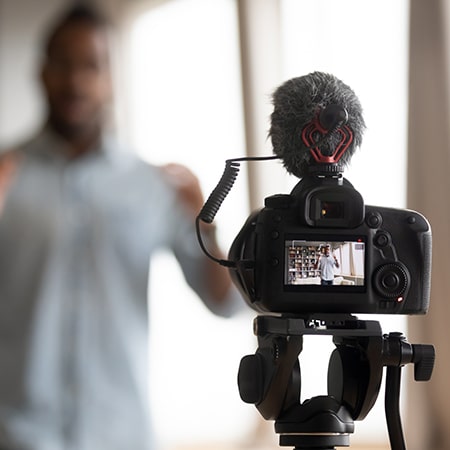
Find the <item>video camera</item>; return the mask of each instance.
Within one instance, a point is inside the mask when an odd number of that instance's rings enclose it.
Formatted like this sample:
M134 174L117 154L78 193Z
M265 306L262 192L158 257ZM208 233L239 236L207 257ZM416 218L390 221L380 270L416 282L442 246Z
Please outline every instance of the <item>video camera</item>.
M316 176L303 178L289 195L275 195L265 199L265 208L251 215L231 246L229 258L237 268L231 271L232 277L248 304L258 312L289 313L303 315L318 313L371 313L394 314L424 314L428 309L430 291L431 235L429 224L423 216L413 211L365 206L362 197L349 182L339 176ZM340 267L333 266L333 278L326 280L321 279L321 271L318 264L320 259L319 250L328 244Z
M229 268L232 278L248 305L259 313L254 322L254 332L258 338L258 349L241 360L238 376L239 391L243 401L254 404L265 420L273 420L282 446L294 446L296 450L334 450L335 446L349 446L349 435L354 429L354 420L363 420L375 403L386 366L386 418L392 450L405 450L399 407L401 367L413 363L415 381L429 381L434 366L435 354L433 345L409 344L400 332L383 334L379 322L359 320L354 313L383 314L426 314L429 305L431 269L431 230L426 218L414 211L365 205L362 197L342 175L343 169L360 143L365 126L359 101L351 89L332 75L316 72L287 81L275 91L270 133L275 156L228 160L221 179L205 204L196 221L199 243L205 254L218 263ZM286 170L301 179L290 194L275 195L265 198L265 207L251 214L231 245L228 260L218 259L209 253L201 238L200 221L211 223L237 177L240 161L273 159L282 158ZM328 395L314 397L300 404L301 382L299 356L303 347L303 335L332 335L335 348L330 358L328 373Z
M276 156L228 160L223 176L199 215L199 220L211 222L236 179L240 161L281 158L287 171L301 179L290 194L273 195L265 199L265 208L251 214L230 248L228 261L215 260L229 267L234 282L249 305L259 313L288 313L305 316L318 313L425 314L429 305L431 269L431 232L429 224L423 216L413 211L365 205L362 197L342 175L356 148L360 146L365 125L359 100L350 88L334 76L319 72L289 80L280 86L273 95L274 110L271 117L270 135ZM327 264L318 251L326 245L330 245L331 255Z

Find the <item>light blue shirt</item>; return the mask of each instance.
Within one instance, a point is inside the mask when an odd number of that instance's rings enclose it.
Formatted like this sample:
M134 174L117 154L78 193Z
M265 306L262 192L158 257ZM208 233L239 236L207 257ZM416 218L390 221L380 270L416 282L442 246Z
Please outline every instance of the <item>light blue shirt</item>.
M328 281L332 281L334 278L334 272L335 262L334 258L331 254L329 255L322 255L320 258L319 262L319 266L321 273L321 278L324 280Z
M156 168L141 161L131 154L114 150L115 146L104 142L101 149L74 160L68 160L65 144L45 129L40 135L22 148L22 158L0 218L0 427L0 448L44 450L136 450L152 448L147 401L147 350L148 328L147 289L150 255L159 247L169 247L174 251L189 284L207 301L202 277L205 260L199 249L191 221L185 217L173 191ZM8 439L15 444L8 447Z

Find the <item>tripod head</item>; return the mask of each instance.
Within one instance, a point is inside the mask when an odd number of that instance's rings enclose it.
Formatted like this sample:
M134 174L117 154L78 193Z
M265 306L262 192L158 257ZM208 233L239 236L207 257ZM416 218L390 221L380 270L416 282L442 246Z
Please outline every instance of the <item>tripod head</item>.
M363 420L376 402L382 379L383 367L387 366L386 415L392 450L405 450L398 405L400 389L399 375L402 366L409 363L415 363L415 381L426 381L431 377L434 361L434 347L426 345L410 345L400 332L383 335L379 323L375 321L362 321L350 315L303 318L286 316L258 316L253 324L259 345L255 354L246 356L241 361L238 378L239 391L243 401L254 404L265 419L275 421L275 430L280 436L280 446L293 446L297 449L333 450L337 446L349 447L349 435L354 432L354 420ZM318 335L323 334L332 335L336 347L330 358L328 373L328 395L314 397L300 404L301 380L298 357L303 348L303 336L307 334Z

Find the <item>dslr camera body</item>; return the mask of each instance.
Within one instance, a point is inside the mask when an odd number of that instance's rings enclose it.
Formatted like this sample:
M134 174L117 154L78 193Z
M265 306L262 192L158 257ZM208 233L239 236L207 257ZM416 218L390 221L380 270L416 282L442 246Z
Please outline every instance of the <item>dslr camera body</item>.
M230 271L234 281L249 306L261 313L285 313L308 317L313 314L358 313L383 314L425 314L429 306L431 269L431 231L429 223L422 215L414 211L364 205L363 197L338 173L333 175L311 175L302 179L289 195L276 195L265 198L265 208L250 216L230 247L229 258L236 266Z

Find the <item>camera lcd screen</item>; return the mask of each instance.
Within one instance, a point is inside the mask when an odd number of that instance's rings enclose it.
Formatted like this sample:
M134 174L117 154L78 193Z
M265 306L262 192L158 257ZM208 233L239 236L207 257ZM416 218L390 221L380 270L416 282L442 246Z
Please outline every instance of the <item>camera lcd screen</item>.
M309 239L285 239L285 286L301 290L305 289L309 290L315 287L329 289L361 290L365 287L365 259L366 245L363 237L350 238L346 236L344 240L326 238L322 239L317 237Z

